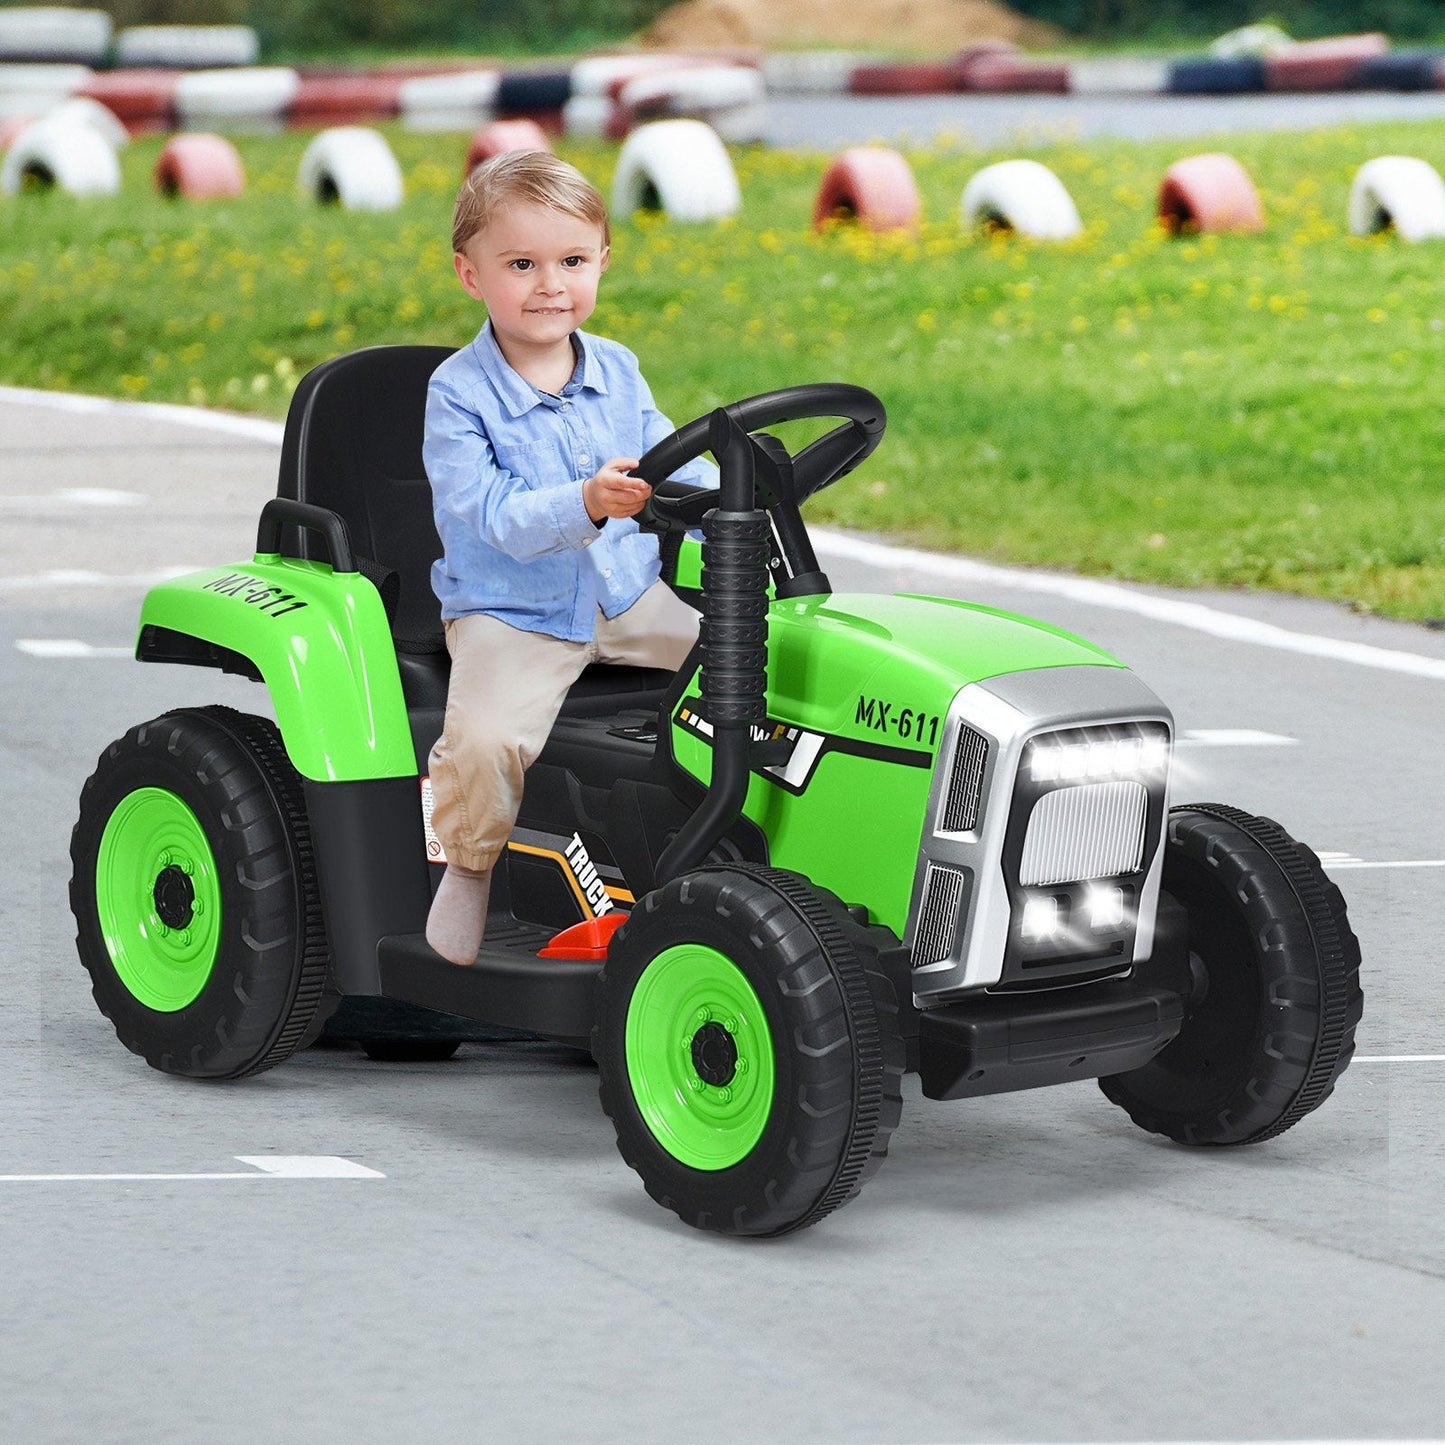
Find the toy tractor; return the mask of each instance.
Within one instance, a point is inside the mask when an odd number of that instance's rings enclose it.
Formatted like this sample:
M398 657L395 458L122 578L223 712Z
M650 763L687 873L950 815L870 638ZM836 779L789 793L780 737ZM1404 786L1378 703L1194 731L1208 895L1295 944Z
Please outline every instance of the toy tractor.
M218 707L172 710L107 747L84 790L73 838L72 908L96 1000L124 1043L158 1070L201 1078L241 1078L279 1063L328 1028L389 1057L445 1057L478 1024L590 1048L621 1152L655 1198L693 1226L739 1235L774 1236L811 1224L852 1198L881 1162L900 1118L902 1074L917 1071L926 1098L955 1099L1092 1078L1140 1127L1195 1146L1254 1143L1282 1132L1321 1104L1349 1062L1361 1009L1358 947L1341 897L1310 851L1269 820L1219 805L1168 806L1172 714L1139 678L1097 647L1047 624L943 598L834 593L816 560L799 507L872 453L886 425L879 399L855 385L806 385L746 399L687 425L649 452L637 470L656 487L640 524L658 533L667 577L701 610L700 645L678 675L596 666L579 679L527 780L519 822L495 877L487 936L474 965L459 968L431 952L422 931L443 859L428 823L427 753L440 731L450 665L427 572L439 550L420 453L425 384L446 350L396 346L342 355L303 378L286 423L278 496L263 507L255 558L157 585L141 608L137 658L240 672L267 688L276 722ZM810 417L842 422L794 454L764 428ZM664 479L709 449L721 467L717 490L691 490ZM367 1039L367 1009L391 1009L389 1032Z

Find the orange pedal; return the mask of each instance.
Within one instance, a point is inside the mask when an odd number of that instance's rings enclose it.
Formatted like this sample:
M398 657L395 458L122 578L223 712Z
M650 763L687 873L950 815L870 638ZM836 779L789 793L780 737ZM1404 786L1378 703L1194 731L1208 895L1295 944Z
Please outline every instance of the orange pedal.
M548 945L538 952L538 957L590 961L605 961L612 934L626 921L627 913L614 909L600 917L584 921L569 927L553 936Z

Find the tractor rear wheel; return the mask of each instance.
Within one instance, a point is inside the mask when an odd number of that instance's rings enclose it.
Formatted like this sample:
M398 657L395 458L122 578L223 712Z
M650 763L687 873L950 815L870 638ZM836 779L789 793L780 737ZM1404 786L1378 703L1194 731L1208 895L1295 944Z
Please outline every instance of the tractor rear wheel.
M160 1071L200 1078L240 1078L278 1064L307 1039L323 997L328 956L301 784L272 723L224 707L177 710L132 729L107 749L84 787L71 845L73 868L70 895L80 957L91 977L94 997L124 1044Z
M782 870L743 864L703 866L643 898L614 937L599 982L597 1024L593 1036L603 1107L615 1124L620 1151L655 1200L695 1227L737 1235L776 1236L814 1223L853 1198L881 1163L900 1114L904 1057L893 990L879 963L874 939L835 898Z
M1360 950L1338 888L1326 877L1315 854L1272 821L1221 805L1189 805L1170 811L1162 886L1186 908L1193 989L1182 1030L1175 1040L1142 1068L1099 1080L1101 1089L1141 1127L1186 1144L1223 1145L1260 1142L1284 1132L1325 1100L1352 1057L1363 1002L1359 984Z

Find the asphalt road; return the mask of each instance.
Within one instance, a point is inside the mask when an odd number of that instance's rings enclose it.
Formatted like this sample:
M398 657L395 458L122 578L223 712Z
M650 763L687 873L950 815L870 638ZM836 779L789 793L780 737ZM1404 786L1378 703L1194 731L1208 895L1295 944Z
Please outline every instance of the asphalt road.
M1300 95L1178 96L1063 95L775 96L769 99L765 139L772 145L830 148L871 142L928 144L940 136L984 147L1076 137L1102 136L1138 140L1193 137L1240 131L1296 130L1374 120L1420 120L1445 116L1445 93L1348 92Z
M1244 1151L1198 1154L1141 1134L1088 1083L951 1105L922 1100L912 1079L889 1161L857 1201L816 1229L763 1246L699 1236L653 1205L617 1155L589 1067L550 1045L469 1045L445 1065L379 1066L355 1051L313 1050L245 1084L205 1086L157 1075L123 1049L89 999L66 902L68 840L80 785L108 740L172 705L216 700L264 711L260 688L201 670L138 666L128 655L144 580L162 571L245 559L276 468L275 427L246 423L222 433L140 409L59 410L0 391L0 840L5 860L0 995L0 1439L22 1443L491 1440L854 1442L867 1441L1423 1439L1445 1435L1440 1339L1445 1335L1445 1025L1438 1002L1439 920L1445 910L1439 747L1445 636L1290 599L1100 587L825 540L834 585L958 594L1058 621L1114 649L1172 704L1182 730L1175 800L1223 800L1272 815L1331 859L1364 947L1365 1012L1357 1060L1328 1104L1278 1141Z

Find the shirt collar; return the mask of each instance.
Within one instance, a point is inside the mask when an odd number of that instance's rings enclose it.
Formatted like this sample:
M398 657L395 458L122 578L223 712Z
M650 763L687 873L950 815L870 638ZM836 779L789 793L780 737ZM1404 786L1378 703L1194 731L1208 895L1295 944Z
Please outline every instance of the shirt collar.
M492 383L511 418L520 417L544 402L544 395L514 370L500 351L489 319L473 341L472 350L483 372ZM566 390L589 389L605 395L608 389L595 349L587 344L588 338L579 330L572 334L573 344L579 354L579 361Z

